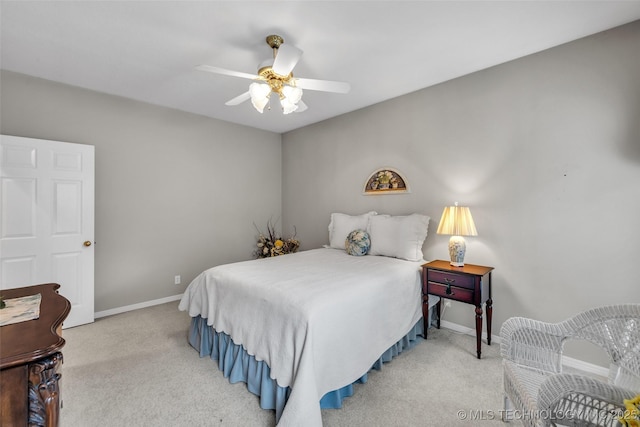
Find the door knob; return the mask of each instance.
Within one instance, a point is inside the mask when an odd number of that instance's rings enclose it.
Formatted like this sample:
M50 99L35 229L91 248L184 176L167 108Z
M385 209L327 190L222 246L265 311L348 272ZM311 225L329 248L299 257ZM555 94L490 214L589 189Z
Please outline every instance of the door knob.
M86 241L82 244L84 244L84 246L88 247L92 245L92 242L90 241Z

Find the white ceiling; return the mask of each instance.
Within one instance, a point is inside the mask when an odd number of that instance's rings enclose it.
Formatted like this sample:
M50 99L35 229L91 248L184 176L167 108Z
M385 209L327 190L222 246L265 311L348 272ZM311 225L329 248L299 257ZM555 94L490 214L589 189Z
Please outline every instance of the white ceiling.
M4 69L280 133L314 123L623 24L640 19L640 1L540 1L256 1L3 1L1 5L1 65ZM260 114L247 102L235 107L224 106L226 101L246 91L251 80L201 72L193 68L201 63L249 73L256 73L258 64L273 55L264 40L268 34L278 34L305 52L293 73L298 77L350 82L352 89L348 95L305 90L303 99L309 108L306 112L282 115L277 100L270 111Z

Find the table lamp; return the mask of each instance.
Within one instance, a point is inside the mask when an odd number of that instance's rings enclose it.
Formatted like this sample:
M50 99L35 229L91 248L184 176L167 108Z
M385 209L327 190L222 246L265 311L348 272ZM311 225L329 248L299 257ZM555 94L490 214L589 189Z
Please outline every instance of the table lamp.
M468 207L460 207L456 201L454 206L445 207L436 234L451 235L449 242L450 265L460 267L464 266L464 258L466 250L466 244L463 236L477 236L477 231L472 217Z

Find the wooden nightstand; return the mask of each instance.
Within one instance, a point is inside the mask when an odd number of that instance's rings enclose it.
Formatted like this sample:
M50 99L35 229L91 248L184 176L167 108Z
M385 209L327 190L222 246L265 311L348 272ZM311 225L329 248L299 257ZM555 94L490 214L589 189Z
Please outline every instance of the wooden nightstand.
M466 264L462 267L455 267L450 265L449 261L436 260L422 265L423 303L423 315L425 308L428 312L428 299L430 294L453 300L475 305L476 323L477 357L481 358L482 317L483 313L482 304L486 302L487 328L487 344L491 344L492 299L491 274L493 267L489 267L470 264ZM436 327L440 328L441 299L436 305L438 318ZM427 327L425 323L425 340L427 336ZM426 313L423 318L429 318Z

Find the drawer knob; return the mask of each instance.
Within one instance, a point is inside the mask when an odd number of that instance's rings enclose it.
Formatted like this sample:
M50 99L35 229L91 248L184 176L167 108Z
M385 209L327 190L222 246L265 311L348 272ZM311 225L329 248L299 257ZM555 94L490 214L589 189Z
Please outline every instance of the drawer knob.
M449 284L454 283L455 281L455 279L445 278L444 277L444 281Z
M446 286L445 294L449 295L453 295L453 293L451 289L451 284L449 283L447 283L447 288Z

